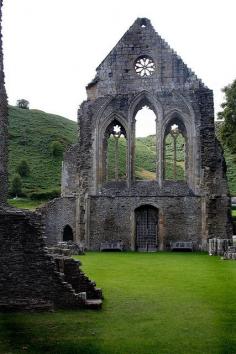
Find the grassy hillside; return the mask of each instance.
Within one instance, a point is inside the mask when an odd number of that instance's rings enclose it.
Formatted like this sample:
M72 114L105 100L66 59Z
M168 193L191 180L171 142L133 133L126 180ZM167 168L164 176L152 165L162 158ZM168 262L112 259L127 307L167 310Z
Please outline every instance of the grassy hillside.
M65 150L68 145L76 142L77 132L77 123L67 119L56 115L50 114L37 110L32 110L22 109L10 106L9 109L9 136L10 140L9 149L9 167L10 185L20 160L25 159L30 167L30 175L22 178L23 182L23 191L28 195L35 192L49 191L60 188L60 179L62 158L53 156L50 150L50 146L54 140L61 143ZM137 142L135 168L136 178L140 179L155 178L155 136L151 136L144 138L137 138ZM236 155L231 155L226 149L225 154L228 167L228 176L230 189L232 194L236 196ZM120 176L125 178L126 142L122 137L119 152ZM180 177L183 173L183 157L182 149L183 141L179 140L177 144L177 176ZM173 156L173 147L170 140L167 140L167 167L166 165L167 176L170 177L172 172L172 165L171 160ZM108 148L108 153L110 164L110 178L114 178L114 141L111 141Z
M67 119L56 115L50 114L37 110L22 109L10 106L9 109L9 137L10 141L9 148L9 174L10 184L19 163L22 159L26 160L30 168L30 173L28 177L23 177L23 188L24 192L29 193L60 188L60 182L61 164L62 158L53 156L50 150L50 146L54 140L61 143L65 149L70 144L76 142L77 130L76 122Z
M141 180L151 180L156 178L156 140L154 135L151 135L147 137L138 137L136 140L136 144L135 173L136 179ZM166 142L167 146L166 153L166 177L170 180L173 176L173 140L168 135ZM184 169L184 161L183 145L184 141L183 137L179 136L177 143L177 179L183 179ZM110 138L108 146L108 163L109 167L108 171L109 179L113 179L115 175L114 171L115 169L115 162L114 158L115 154L115 142L114 138ZM124 138L120 138L119 153L119 165L120 177L125 178L126 154L126 141Z

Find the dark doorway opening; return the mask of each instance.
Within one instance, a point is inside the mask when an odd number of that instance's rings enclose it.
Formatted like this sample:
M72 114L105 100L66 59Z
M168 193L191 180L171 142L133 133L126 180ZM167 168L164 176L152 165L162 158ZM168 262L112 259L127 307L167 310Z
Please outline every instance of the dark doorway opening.
M68 225L67 224L64 228L63 233L63 241L73 241L74 237L73 236L73 232L72 228Z
M153 252L157 251L158 243L158 209L154 207L149 205L145 205L140 207L135 210L136 228L136 250L146 252Z

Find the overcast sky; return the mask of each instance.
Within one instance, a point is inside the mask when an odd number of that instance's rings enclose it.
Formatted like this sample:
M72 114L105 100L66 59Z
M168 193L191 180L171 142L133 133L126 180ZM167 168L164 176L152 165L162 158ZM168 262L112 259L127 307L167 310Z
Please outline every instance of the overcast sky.
M137 17L148 17L157 31L182 58L187 65L200 77L207 86L214 90L216 112L223 99L221 88L233 81L236 77L236 32L235 28L236 0L161 0L138 0L134 1L124 0L89 0L4 0L3 15L3 24L6 84L10 104L15 104L17 99L24 98L30 101L30 107L61 115L76 121L76 114L78 106L86 98L85 87L95 75L95 69L131 25Z

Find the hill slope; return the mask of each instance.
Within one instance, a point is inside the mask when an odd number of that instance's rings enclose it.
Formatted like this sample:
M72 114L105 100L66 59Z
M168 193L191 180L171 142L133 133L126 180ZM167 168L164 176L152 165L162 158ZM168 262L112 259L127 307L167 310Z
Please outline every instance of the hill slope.
M37 192L53 189L60 188L61 161L62 157L54 157L50 151L50 145L53 141L57 141L61 143L65 149L69 145L76 142L77 132L77 123L56 115L50 114L37 110L22 109L10 106L9 109L9 178L11 183L12 178L16 171L17 166L22 159L26 160L30 167L30 175L23 178L23 188L26 193Z
M41 192L46 190L59 189L60 187L61 163L62 157L53 157L50 151L50 144L54 141L59 141L65 148L69 145L75 143L77 138L77 123L68 119L55 115L46 113L42 111L22 109L10 106L9 111L9 169L10 183L16 171L17 166L22 159L26 160L30 167L30 175L27 177L23 177L23 188L27 195L33 192ZM145 138L137 138L136 176L138 179L151 178L155 177L155 145L153 135ZM226 150L225 155L228 167L228 176L230 189L232 194L236 196L236 156L232 155ZM122 142L119 159L121 165L125 166L125 142ZM182 170L180 153L181 147L177 145L177 150L179 150L179 162L177 168L177 172L180 176ZM167 159L173 155L172 146L168 143ZM114 145L110 147L111 154L114 156ZM121 175L124 176L126 172L121 169ZM167 176L169 170L167 160ZM114 171L114 164L110 167Z

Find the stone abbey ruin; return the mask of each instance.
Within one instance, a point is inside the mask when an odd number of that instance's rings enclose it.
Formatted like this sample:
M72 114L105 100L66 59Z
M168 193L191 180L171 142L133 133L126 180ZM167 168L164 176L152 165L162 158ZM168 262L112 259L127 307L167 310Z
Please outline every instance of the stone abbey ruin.
M127 250L153 251L169 249L174 241L190 241L197 250L207 249L208 238L230 238L232 233L230 218L230 201L226 175L226 167L221 147L215 136L214 121L213 93L202 82L184 63L181 59L155 31L148 19L139 17L98 67L95 78L87 86L87 101L83 102L78 113L79 143L70 148L65 155L62 172L62 197L51 202L42 211L48 244L68 238L65 228L70 228L70 237L92 250L99 250L101 245L122 242ZM137 180L135 173L136 146L135 141L136 115L146 105L156 115L156 146L155 177L151 180ZM174 148L173 175L171 179L166 175L165 144L168 136L172 137L175 148L178 137L182 137L183 173L182 178L178 178L177 173L176 152ZM121 142L125 148L126 162L122 174L119 158ZM113 150L109 151L109 141L113 138ZM113 165L113 173L109 171L110 160Z
M84 307L99 308L102 302L102 292L81 271L79 262L63 254L52 254L45 245L52 246L59 242L73 240L89 250L98 250L102 247L120 245L126 250L153 251L170 249L172 244L178 242L189 242L198 250L206 250L208 240L213 237L227 239L232 237L230 217L230 200L226 176L226 168L222 150L215 136L213 94L184 63L181 59L155 31L148 19L138 18L100 65L94 79L87 87L87 101L83 102L78 113L78 142L66 152L62 170L62 197L53 200L33 214L7 206L7 99L4 84L2 46L1 42L0 89L0 231L1 242L0 265L0 310L35 310ZM153 111L156 119L154 178L150 180L139 180L135 172L136 146L136 115L145 105ZM173 149L172 178L168 176L166 170L166 138L172 139ZM180 136L182 140L182 175L179 176L176 146ZM123 168L119 159L122 149L125 159Z

